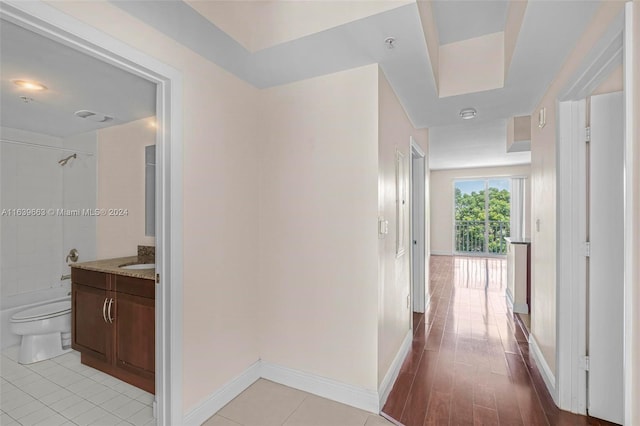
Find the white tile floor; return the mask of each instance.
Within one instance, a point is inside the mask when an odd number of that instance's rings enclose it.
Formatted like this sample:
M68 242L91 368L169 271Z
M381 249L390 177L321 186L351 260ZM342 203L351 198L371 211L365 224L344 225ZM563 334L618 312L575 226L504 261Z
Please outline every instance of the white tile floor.
M70 425L94 425L99 426L126 425L144 426L156 424L152 412L153 395L92 368L80 364L80 354L74 351L56 358L24 366L16 362L17 346L4 351L0 357L0 425L5 426L20 425L26 426L35 425L49 426Z
M390 422L379 416L348 406L262 379L260 379L224 407L214 416L206 421L202 426L394 426Z

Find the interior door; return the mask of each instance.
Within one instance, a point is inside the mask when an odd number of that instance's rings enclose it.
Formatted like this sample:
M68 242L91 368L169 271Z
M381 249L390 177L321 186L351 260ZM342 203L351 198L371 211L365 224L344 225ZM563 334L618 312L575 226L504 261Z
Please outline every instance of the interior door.
M425 164L424 157L412 156L412 250L413 284L413 311L423 313L425 306Z
M589 354L588 394L588 411L591 416L620 424L623 422L624 408L623 334L624 326L623 307L624 251L624 125L623 121L624 113L622 92L608 94L591 97L591 137L589 161L590 172L589 185L589 224L590 256L588 262L589 286L588 342Z

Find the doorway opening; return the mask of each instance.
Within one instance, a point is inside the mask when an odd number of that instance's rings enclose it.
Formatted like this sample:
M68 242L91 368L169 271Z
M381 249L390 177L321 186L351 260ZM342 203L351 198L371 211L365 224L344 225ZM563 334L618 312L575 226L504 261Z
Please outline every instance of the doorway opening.
M454 180L454 233L453 238L455 254L487 256L505 255L507 250L505 238L510 236L511 194L511 183L509 178L485 178L481 179Z
M181 115L182 77L176 70L117 40L43 3L3 2L0 6L0 15L2 19L120 69L142 78L156 86L155 113L157 166L155 172L156 179L155 210L156 249L155 321L156 325L154 357L156 374L155 389L157 404L156 417L158 425L182 423L182 342L180 337L182 328L182 238L181 234L182 200L181 140L182 126ZM140 168L144 169L144 153Z

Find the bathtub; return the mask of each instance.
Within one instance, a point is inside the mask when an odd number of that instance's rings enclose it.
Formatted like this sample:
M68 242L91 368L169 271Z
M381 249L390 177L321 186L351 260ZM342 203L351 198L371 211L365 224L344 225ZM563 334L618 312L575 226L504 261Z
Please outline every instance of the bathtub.
M53 302L69 299L70 286L68 284L61 287L21 294L5 298L3 297L0 304L0 344L2 350L20 344L21 337L10 332L10 320L11 316L20 311L29 308Z

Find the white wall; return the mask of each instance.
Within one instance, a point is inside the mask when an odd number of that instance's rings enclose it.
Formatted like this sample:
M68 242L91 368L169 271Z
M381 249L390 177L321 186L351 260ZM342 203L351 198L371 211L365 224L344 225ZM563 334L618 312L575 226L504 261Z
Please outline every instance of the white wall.
M126 209L126 215L101 215L96 218L97 232L97 258L102 259L137 255L137 245L155 245L155 237L145 237L145 147L155 144L156 132L151 119L147 118L99 130L97 134L98 156L97 209Z
M62 286L60 279L63 264L62 247L63 219L53 214L47 214L43 216L19 217L3 214L0 220L2 234L1 243L1 273L0 288L3 308L23 304L21 294L36 292ZM57 162L68 154L59 150L13 144L2 142L0 146L1 168L1 188L0 209L58 209L63 207L63 170ZM63 143L62 139L40 134L15 129L1 128L1 138L34 143L54 147L61 147Z
M63 178L63 204L66 209L95 209L97 193L97 139L96 132L89 132L81 134L70 136L62 140L65 148L94 153L93 157L80 152L76 159L72 159L62 168ZM79 254L78 262L96 260L96 216L66 216L62 218L63 224L62 255L64 259L72 248L78 249ZM70 274L70 268L63 264L63 274ZM73 152L67 152L65 157Z
M257 244L251 244L258 233L258 168L257 149L260 138L255 120L257 116L256 102L257 90L171 39L139 21L108 2L54 2L47 3L76 18L173 67L183 74L183 127L184 159L183 194L184 211L183 234L184 275L182 280L171 284L183 286L183 367L184 411L188 412L226 383L241 373L258 359L257 326L258 301L255 289L260 281L257 271Z
M185 413L193 409L260 358L375 392L390 355L399 349L396 330L407 331L409 316L397 321L392 311L406 291L408 269L386 281L384 292L379 286L377 219L380 181L388 185L391 175L385 171L379 181L378 108L378 67L373 65L260 91L243 82L107 2L53 2L49 4L178 69L184 76L184 187L184 274L182 282L174 283L184 288L183 380ZM401 123L402 129L389 128L389 134L408 152L408 122L405 117L390 122ZM414 133L426 150L426 131ZM395 115L402 111L396 106L389 109ZM384 213L390 210L385 197ZM379 346L380 337L389 345Z
M372 65L269 89L261 93L260 175L256 182L260 196L260 272L257 287L260 304L260 353L261 359L371 390L377 390L377 248L376 217L378 159L377 138L378 104L377 87L378 65Z
M61 280L61 275L70 273L65 261L66 255L73 246L80 251L80 260L89 260L95 258L95 218L63 215L55 211L59 209L95 209L95 196L96 158L86 153L95 153L95 132L69 137L64 139L16 129L0 128L2 138L44 145L55 149L2 142L0 146L1 172L0 209L28 208L35 209L44 209L47 215L35 217L2 215L0 222L1 239L0 288L0 325L2 349L20 343L20 337L10 332L8 322L11 316L27 305L45 302L66 296L70 289L70 280ZM59 160L70 155L75 151L63 151L59 148L78 149L77 158L71 160L63 167L58 164Z
M624 2L603 2L563 66L532 114L531 157L532 212L531 217L532 234L531 273L532 284L531 293L531 330L552 373L556 374L556 279L557 271L556 236L557 207L556 176L556 115L557 97L598 39L602 36L613 20L623 10ZM540 130L537 125L538 110L546 108L546 126ZM540 224L539 230L534 226L538 219Z
M467 169L435 170L431 171L431 207L430 211L431 229L431 254L446 255L453 255L453 236L454 180L459 179L497 177L530 176L531 170L530 165L517 165L519 166L498 167ZM527 179L526 190L526 216L530 218L531 194L531 179ZM525 227L525 236L531 236L530 220Z
M378 239L378 285L379 289L378 314L378 386L382 382L410 327L412 308L406 304L410 291L410 206L407 205L405 217L405 252L401 257L396 257L396 225L397 221L396 206L396 150L404 154L405 168L405 182L409 183L410 139L411 135L428 156L428 130L415 130L382 71L380 70L378 80L379 99L378 122L379 139L378 148L378 216L389 221L389 233L382 239ZM429 279L427 259L425 275L427 284ZM429 175L427 172L425 188L429 186ZM430 255L427 249L426 258ZM428 213L428 205L424 211Z

